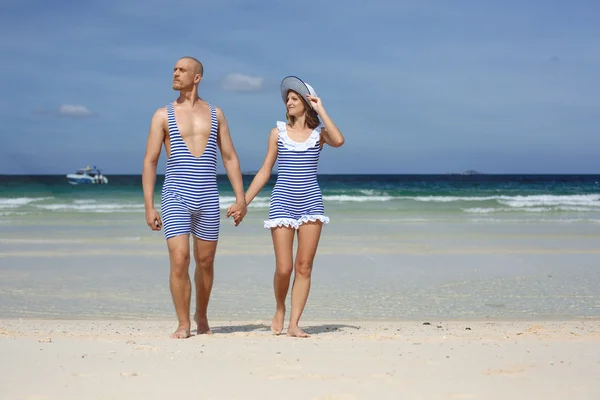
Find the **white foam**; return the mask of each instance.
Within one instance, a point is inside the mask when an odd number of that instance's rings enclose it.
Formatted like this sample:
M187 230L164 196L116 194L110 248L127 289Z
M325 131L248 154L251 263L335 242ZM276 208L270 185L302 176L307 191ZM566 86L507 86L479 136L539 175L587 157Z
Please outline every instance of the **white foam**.
M49 200L53 199L53 197L37 197L33 198L27 197L19 197L17 198L8 198L0 199L0 209L16 208L27 205L34 202Z
M268 208L270 201L270 197L255 197L248 207L251 208ZM235 204L236 200L235 196L221 196L219 199L219 203L220 209L226 209L231 205Z
M392 200L395 198L392 196L363 196L341 195L326 195L322 197L324 201L339 202L383 202Z
M404 199L409 199L422 202L447 202L468 201L485 201L494 200L498 198L494 196L488 197L472 197L450 196L417 196L413 197L398 197Z
M499 209L495 208L469 208L465 209L462 209L462 211L469 213L481 213L479 214L493 213L499 211Z
M77 199L79 200L74 200L74 203L77 204L93 204L97 203L97 201L93 199Z
M116 212L125 212L144 211L144 204L110 203L78 204L58 203L58 204L36 205L36 208L52 211L75 212L93 212L97 213Z
M4 212L0 212L0 216L22 215L26 215L27 213L25 212L11 211L8 211Z
M496 200L500 204L512 207L551 206L563 205L584 206L589 206L600 207L600 194L588 194L584 195L526 195L508 196L504 195L500 196L428 196L402 197L397 198L410 199L423 202L457 202L461 201L465 202L488 201Z
M600 195L594 194L590 194L586 195L541 195L519 196L503 196L499 197L498 203L516 208L543 206L583 206L600 207Z
M394 201L404 203L413 201L431 203L456 203L464 213L483 214L502 212L519 211L536 213L547 212L564 212L587 213L600 212L600 194L562 195L552 195L548 194L508 196L504 195L492 196L389 196L385 192L368 189L364 189L355 194L329 194L323 196L323 202L328 203L378 203ZM144 207L142 199L135 202L129 201L123 202L98 199L57 199L53 197L17 197L0 199L0 210L13 211L45 210L52 211L93 213L124 212L144 212ZM248 207L259 209L269 208L270 196L257 196ZM220 196L219 203L221 210L226 209L236 201L234 195ZM489 202L479 207L463 207L470 202Z
M376 191L372 189L363 189L359 190L360 193L367 196L372 196L376 194Z

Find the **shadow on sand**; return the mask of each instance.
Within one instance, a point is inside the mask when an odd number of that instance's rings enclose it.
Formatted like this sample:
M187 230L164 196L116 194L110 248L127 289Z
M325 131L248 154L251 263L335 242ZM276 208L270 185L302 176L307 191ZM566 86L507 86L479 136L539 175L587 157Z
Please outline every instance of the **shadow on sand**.
M263 324L248 324L244 325L219 326L210 328L214 335L215 334L242 333L240 332L270 332L270 326Z
M271 333L270 325L264 324L244 324L246 325L241 325L219 326L211 328L212 334L222 334L250 332L260 332ZM321 325L316 325L302 326L301 328L310 335L314 335L335 332L342 330L359 330L360 326L347 325L343 324L325 324ZM285 328L282 334L285 335Z
M358 330L361 328L358 326L349 325L341 324L325 324L321 325L314 325L302 327L305 332L312 335L315 334L320 334L340 331L343 330Z

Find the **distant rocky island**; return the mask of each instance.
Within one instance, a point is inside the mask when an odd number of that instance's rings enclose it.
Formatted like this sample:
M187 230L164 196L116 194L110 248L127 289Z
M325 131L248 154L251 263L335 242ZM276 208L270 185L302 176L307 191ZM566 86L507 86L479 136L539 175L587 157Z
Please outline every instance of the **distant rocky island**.
M466 171L459 173L447 173L450 175L483 175L484 173L474 170L466 170Z

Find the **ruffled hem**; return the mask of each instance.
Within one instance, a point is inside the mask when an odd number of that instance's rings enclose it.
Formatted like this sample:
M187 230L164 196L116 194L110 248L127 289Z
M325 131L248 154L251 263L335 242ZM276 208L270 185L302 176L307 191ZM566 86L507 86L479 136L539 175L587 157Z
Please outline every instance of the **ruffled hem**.
M283 146L292 151L304 151L315 146L320 137L321 130L322 124L315 128L307 140L303 142L296 142L291 139L288 135L286 125L283 121L277 121L277 124L279 132L279 136L282 140Z
M297 228L304 223L320 221L324 224L328 224L330 221L329 217L322 215L306 215L298 219L286 218L280 218L269 220L264 221L264 228L268 229L285 226L286 227L291 227L295 229L299 229Z

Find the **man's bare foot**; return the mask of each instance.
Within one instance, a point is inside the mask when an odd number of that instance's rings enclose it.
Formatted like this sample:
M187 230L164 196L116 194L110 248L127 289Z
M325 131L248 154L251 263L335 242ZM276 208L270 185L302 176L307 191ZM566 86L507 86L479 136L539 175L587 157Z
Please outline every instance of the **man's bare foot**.
M171 338L178 339L185 339L190 337L190 326L180 325L177 329L172 335L171 333Z
M287 332L287 336L294 337L305 338L310 337L310 335L306 333L297 326L293 327L288 327Z
M197 333L198 335L205 334L212 334L211 330L210 330L207 318L200 318L197 314L196 316L195 314L194 319L197 325Z
M285 313L285 306L281 307L278 307L272 321L271 329L274 334L278 335L282 333L284 323Z

